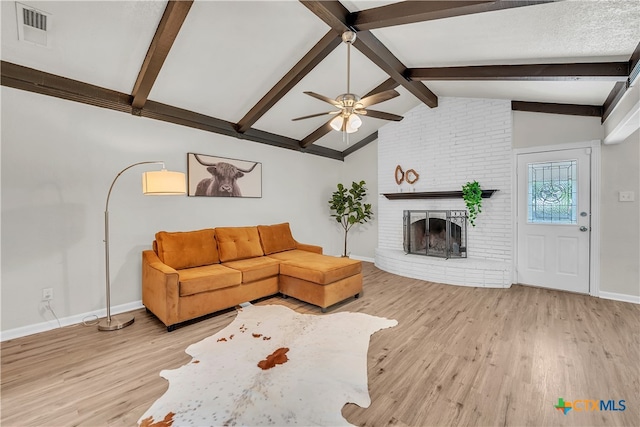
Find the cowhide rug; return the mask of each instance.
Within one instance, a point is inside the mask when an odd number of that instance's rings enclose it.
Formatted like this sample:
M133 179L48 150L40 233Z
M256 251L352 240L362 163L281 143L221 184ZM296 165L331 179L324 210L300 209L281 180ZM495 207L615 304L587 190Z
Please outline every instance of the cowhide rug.
M342 416L341 410L345 404L351 402L366 408L370 403L367 378L367 355L370 336L377 331L397 325L397 321L364 314L343 312L325 315L306 315L278 305L257 306L249 305L238 310L238 315L230 325L214 335L188 347L185 352L193 357L191 362L175 370L163 370L159 374L169 381L169 389L145 413L138 422L140 426L151 426L292 425L322 425L327 426L350 425Z

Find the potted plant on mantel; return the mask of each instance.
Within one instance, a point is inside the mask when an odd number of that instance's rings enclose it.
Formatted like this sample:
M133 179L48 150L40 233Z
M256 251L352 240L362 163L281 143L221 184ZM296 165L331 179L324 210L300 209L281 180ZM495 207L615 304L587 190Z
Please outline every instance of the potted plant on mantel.
M366 196L366 184L364 180L357 183L352 181L352 186L349 190L341 183L337 183L337 190L332 194L332 198L328 202L332 213L330 215L341 225L344 230L344 248L343 257L347 257L347 238L349 230L356 224L363 224L369 221L372 217L373 213L371 209L371 204L363 203L363 201Z
M469 221L474 228L475 226L475 221L477 214L482 212L481 208L482 206L482 191L478 182L474 181L472 182L468 182L462 186L463 199L469 212Z

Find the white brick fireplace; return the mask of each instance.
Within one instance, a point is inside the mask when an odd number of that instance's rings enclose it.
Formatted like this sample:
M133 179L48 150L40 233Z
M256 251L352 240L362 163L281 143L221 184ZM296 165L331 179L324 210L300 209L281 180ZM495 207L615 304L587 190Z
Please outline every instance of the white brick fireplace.
M386 125L379 130L378 147L378 186L380 194L378 204L378 245L375 258L376 265L383 270L399 275L447 284L484 287L509 287L512 280L512 123L511 102L500 100L456 98L441 98L437 108L432 109L422 104L404 115L403 121ZM483 189L498 189L491 198L483 199L482 211L476 220L476 226L468 228L468 259L444 259L418 255L406 255L403 250L403 210L445 210L466 208L463 198L388 200L383 193L460 191L464 183L477 180ZM405 171L413 168L419 175L419 179L413 186L403 182L401 186L396 185L394 174L397 164Z

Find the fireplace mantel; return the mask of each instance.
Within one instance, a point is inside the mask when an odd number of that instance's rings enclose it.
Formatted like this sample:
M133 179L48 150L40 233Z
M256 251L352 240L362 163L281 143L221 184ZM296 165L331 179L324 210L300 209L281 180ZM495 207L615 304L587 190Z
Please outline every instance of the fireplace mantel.
M463 191L435 191L433 192L412 192L390 193L382 193L386 198L390 200L403 199L430 199L453 198L462 198ZM494 189L489 190L482 190L482 198L490 198L494 193L499 190Z

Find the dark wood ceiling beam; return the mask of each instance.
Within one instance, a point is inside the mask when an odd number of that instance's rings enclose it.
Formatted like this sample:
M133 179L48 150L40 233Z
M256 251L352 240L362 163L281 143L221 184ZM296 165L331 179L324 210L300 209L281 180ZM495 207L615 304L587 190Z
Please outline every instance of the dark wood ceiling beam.
M553 0L538 1L426 1L405 1L351 13L348 17L347 23L360 31L386 27L440 19L525 6L549 3Z
M111 90L7 62L0 61L0 85L40 94L131 114L133 109L131 103L132 99L131 95ZM253 129L245 134L241 134L236 131L234 123L149 100L145 104L145 108L137 112L138 116L144 117L198 129L209 132L270 145L338 160L344 160L344 156L340 151L319 147L312 149L304 149L300 147L300 141L293 139Z
M640 74L640 43L638 43L628 62L629 75L625 82L618 82L612 89L603 105L602 123L604 123L615 108L632 83L637 80Z
M371 33L367 31L362 31L357 33L357 38L354 45L359 50L392 78L422 102L433 109L438 106L438 97L421 82L408 80L405 76L407 68Z
M145 104L145 108L140 111L140 116L198 129L234 137L238 137L234 124L230 122L169 105L150 100Z
M306 148L310 146L315 142L326 135L332 131L332 128L325 123L319 127L300 141L300 148Z
M640 75L640 42L638 44L633 52L629 61L629 80L628 85L632 84Z
M372 142L378 139L378 133L377 131L369 135L357 143L343 151L342 154L346 157L356 151L362 148Z
M340 35L345 31L349 30L353 30L353 28L347 24L350 12L337 0L323 1L312 1L300 0L300 2L319 18Z
M556 114L581 116L602 117L603 111L601 106L571 104L546 103L537 102L512 101L511 106L513 111L519 111L545 113Z
M332 128L325 123L303 139L300 143L301 148L306 148L324 136L332 131ZM388 90L395 89L399 84L393 79L390 78L385 81L369 92L362 97L363 98Z
M407 69L373 34L368 31L359 31L353 45L369 59L384 71L392 78L416 97L422 102L432 108L437 106L437 96L425 86L421 82L408 80L405 75ZM300 0L305 6L334 30L341 34L342 32L354 29L347 24L349 12L338 0L326 1L310 1Z
M132 109L131 104L132 97L130 95L74 80L4 61L1 61L1 72L0 85L60 98L118 111L130 113Z
M135 109L139 109L143 108L147 99L183 23L193 3L193 0L179 0L181 1L170 0L167 5L156 31L136 80L132 93L133 99L132 105Z
M238 132L244 133L299 82L324 59L331 52L341 43L341 37L336 34L335 31L331 30L283 77L239 122L238 121L237 128Z
M348 23L359 31L413 23L445 18L464 15L472 13L478 13L477 8L485 8L496 3L495 1L404 1L397 3L368 9L351 13L348 17Z
M577 63L543 64L505 65L469 66L449 67L415 68L408 70L407 77L413 80L452 80L456 81L471 80L498 80L539 81L576 80L580 81L593 80L601 80L622 81L626 80L629 74L629 62L601 62L599 63Z
M398 82L391 78L389 78L379 85L361 97L365 98L372 95L397 88L399 86Z

